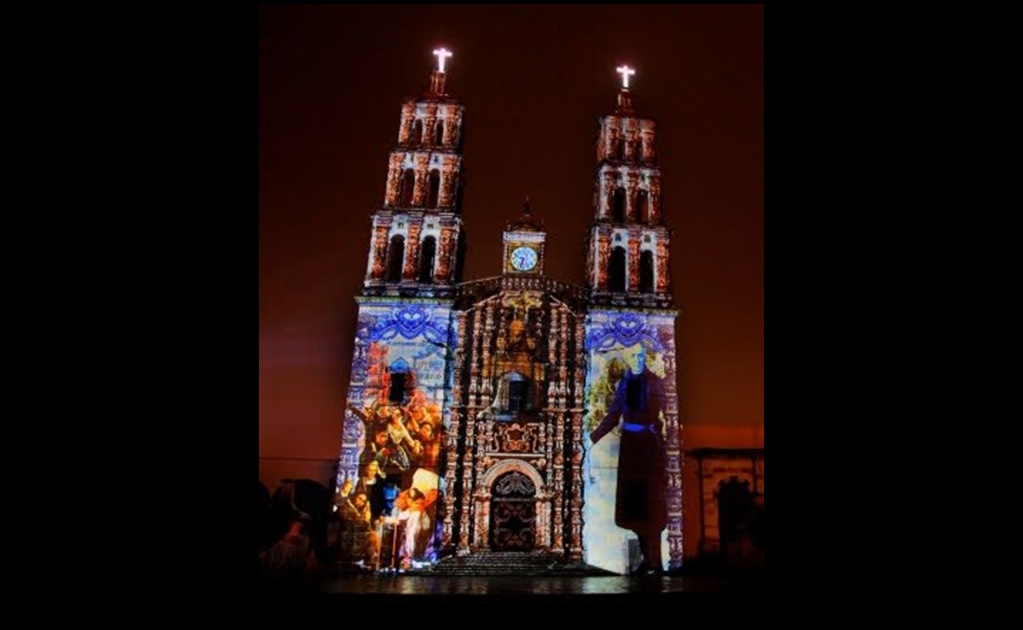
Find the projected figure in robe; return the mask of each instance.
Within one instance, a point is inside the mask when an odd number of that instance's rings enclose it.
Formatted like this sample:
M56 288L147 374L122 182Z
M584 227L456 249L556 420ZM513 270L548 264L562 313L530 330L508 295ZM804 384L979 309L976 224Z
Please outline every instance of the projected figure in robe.
M666 510L664 498L664 451L661 414L664 391L663 380L646 368L646 351L641 345L627 353L629 368L622 376L607 414L591 434L592 443L596 444L622 421L615 509L615 524L636 533L644 557L637 572L661 571L661 532L666 526Z

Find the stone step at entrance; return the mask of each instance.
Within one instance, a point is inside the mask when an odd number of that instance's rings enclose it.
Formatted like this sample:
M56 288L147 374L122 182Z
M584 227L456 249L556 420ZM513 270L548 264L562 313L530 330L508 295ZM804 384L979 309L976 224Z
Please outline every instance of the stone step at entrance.
M499 552L485 551L444 558L432 567L405 572L410 575L453 576L528 576L536 575L557 576L610 576L614 573L580 562L571 562L561 555L539 552Z

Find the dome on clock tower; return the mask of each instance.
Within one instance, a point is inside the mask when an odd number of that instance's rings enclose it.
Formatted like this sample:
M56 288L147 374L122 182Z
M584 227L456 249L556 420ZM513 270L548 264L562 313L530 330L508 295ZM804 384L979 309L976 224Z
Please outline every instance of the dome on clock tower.
M532 206L528 196L527 196L523 205L523 212L520 217L507 221L505 227L506 231L543 231L543 223L532 216Z

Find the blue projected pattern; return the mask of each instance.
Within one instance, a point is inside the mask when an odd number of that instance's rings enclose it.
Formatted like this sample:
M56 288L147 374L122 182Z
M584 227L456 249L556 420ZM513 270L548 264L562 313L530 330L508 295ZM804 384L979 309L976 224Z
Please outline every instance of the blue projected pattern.
M373 341L391 340L398 335L406 339L414 339L421 336L431 343L438 344L445 344L449 342L448 326L446 321L438 321L426 308L416 305L396 307L380 321L374 323L368 331L368 340Z
M600 352L609 350L618 345L628 347L640 344L659 352L664 350L655 330L648 323L643 315L627 313L618 316L606 324L595 324L586 334L586 350L592 352Z

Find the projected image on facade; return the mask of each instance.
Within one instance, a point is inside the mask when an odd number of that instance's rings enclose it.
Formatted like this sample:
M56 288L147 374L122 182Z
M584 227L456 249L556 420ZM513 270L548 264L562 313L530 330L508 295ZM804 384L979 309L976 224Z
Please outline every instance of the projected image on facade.
M667 348L660 340L662 335L671 336L673 324L669 318L624 313L593 313L587 343L589 358L586 430L590 438L585 470L586 559L592 564L620 572L662 570L669 558L667 551L666 464L665 449L668 407L665 382L675 378L664 362ZM668 327L659 333L658 324Z
M339 506L342 533L340 544L342 557L365 568L410 568L436 561L439 551L437 544L437 502L440 495L439 468L445 426L443 408L445 385L446 310L435 312L419 306L392 307L378 314L368 310L360 322L359 339L365 341L365 361L355 363L366 374L360 400L348 401L349 422L360 427L361 438L355 442L357 469L344 472L335 501Z

